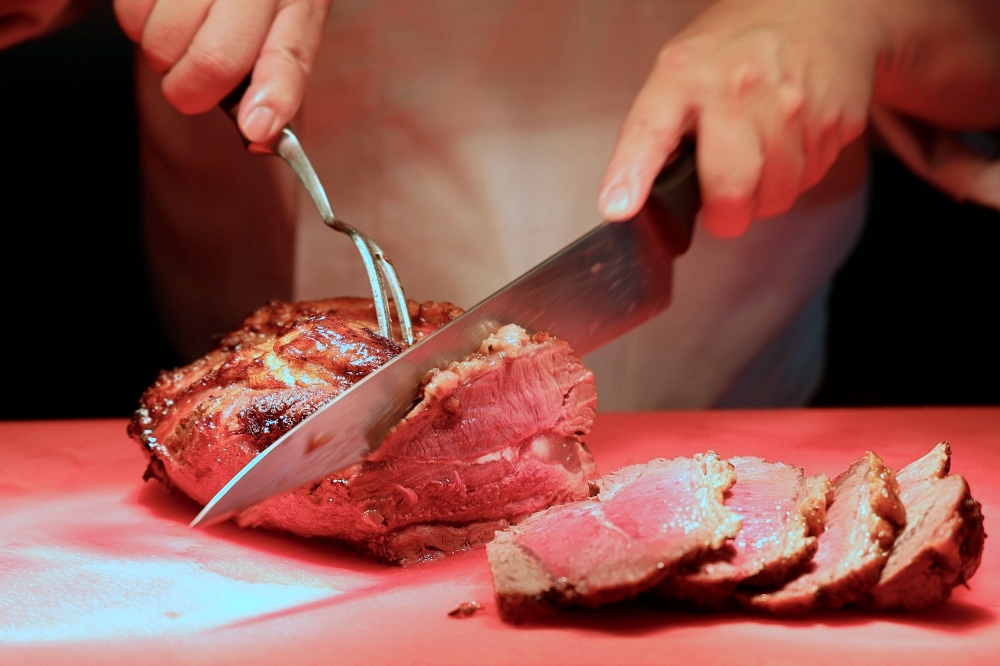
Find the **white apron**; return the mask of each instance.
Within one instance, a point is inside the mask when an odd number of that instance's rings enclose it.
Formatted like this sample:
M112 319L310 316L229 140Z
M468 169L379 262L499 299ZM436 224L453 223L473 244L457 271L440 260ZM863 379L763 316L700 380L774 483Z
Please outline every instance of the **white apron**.
M419 300L446 300L467 308L598 223L596 193L619 126L661 46L708 3L696 0L341 0L335 3L296 128L339 216L373 236L394 259L409 297ZM699 229L689 252L676 263L674 303L667 313L586 359L597 375L601 408L618 410L675 407L798 405L807 401L822 374L826 294L831 277L852 249L862 225L866 201L866 153L860 143L847 151L826 181L804 197L790 214L756 224L741 239L720 242ZM247 156L222 112L186 119L165 105L154 74L140 67L139 84L148 243L155 280L174 342L188 356L200 352L211 334L232 326L250 309L273 297L304 299L369 292L363 267L349 239L326 228L289 169L278 160Z

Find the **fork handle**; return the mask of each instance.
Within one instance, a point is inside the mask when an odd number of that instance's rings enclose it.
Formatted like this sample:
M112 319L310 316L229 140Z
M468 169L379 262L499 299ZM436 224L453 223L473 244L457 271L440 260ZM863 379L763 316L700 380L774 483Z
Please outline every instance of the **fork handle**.
M281 136L281 132L273 139L267 142L254 142L247 139L239 128L238 119L238 114L240 103L251 82L252 73L246 76L235 88L220 101L218 105L230 118L237 126L237 130L242 141L249 152L260 155L277 155L277 145Z
M237 115L240 103L251 82L251 78L252 74L248 74L238 85L219 102L218 106L235 122L237 121Z

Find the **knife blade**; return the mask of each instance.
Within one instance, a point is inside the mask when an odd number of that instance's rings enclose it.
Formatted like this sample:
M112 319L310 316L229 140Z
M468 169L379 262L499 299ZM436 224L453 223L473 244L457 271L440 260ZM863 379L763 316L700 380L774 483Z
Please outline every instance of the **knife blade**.
M291 490L359 462L378 446L389 429L403 418L413 406L422 380L428 372L474 353L483 340L503 325L514 323L531 332L546 331L568 342L578 356L586 355L668 308L671 298L673 260L688 249L700 200L692 144L685 143L656 179L650 196L638 214L628 221L600 225L429 336L409 348L313 413L254 458L211 500L191 523L192 527L213 524L267 498Z

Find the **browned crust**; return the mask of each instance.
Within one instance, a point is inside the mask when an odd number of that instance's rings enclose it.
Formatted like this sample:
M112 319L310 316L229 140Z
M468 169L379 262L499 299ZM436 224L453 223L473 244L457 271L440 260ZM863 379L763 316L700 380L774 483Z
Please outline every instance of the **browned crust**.
M345 320L359 323L374 331L378 329L377 316L372 299L357 297L337 297L313 301L289 302L274 300L247 316L238 328L216 339L216 349L234 350L250 344L257 344L295 326L301 320L323 314L335 316ZM418 303L408 299L407 304L416 339L421 338L459 316L463 311L450 303L442 302ZM398 334L398 323L393 312L394 329Z
M143 481L148 481L152 479L158 480L168 492L173 493L178 492L171 480L163 462L157 455L149 453L147 468L143 475Z
M984 529L984 519L981 509L981 504L970 496L963 503L961 514L963 527L958 541L960 545L959 552L961 560L960 575L955 584L966 584L977 571L981 563L985 540L987 536Z
M214 350L186 366L162 372L144 393L127 429L129 435L141 444L148 455L167 456L181 445L172 446L170 440L191 436L188 431L218 426L199 421L203 406L230 389L243 387L251 390L238 412L238 429L231 432L252 455L264 448L335 396L402 351L397 344L378 335L372 299L346 297L296 303L274 301L250 314L238 329L218 339ZM462 311L449 303L408 303L418 339L460 315ZM308 387L290 388L286 374L307 366L316 373ZM175 478L173 486L183 487Z
M339 394L398 354L401 348L359 322L345 320L328 312L293 320L292 324L269 331L268 336L256 335L254 344L237 343L232 347L220 347L186 367L164 372L144 394L128 428L128 433L148 449L161 452L172 447L169 440L182 435L187 427L208 427L189 418L231 390L245 390L247 400L239 408L240 431L230 434L243 436L243 444L260 451L327 401Z

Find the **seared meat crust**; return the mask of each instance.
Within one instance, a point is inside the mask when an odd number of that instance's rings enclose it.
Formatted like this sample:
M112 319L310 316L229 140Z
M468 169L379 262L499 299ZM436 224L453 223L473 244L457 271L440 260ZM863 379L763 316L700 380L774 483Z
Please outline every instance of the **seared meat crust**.
M397 344L376 334L374 309L369 299L340 298L294 304L275 301L249 315L238 330L222 337L207 355L182 368L162 372L154 384L144 393L127 432L141 443L154 467L153 458L166 462L172 485L204 504L249 461L305 417L402 351ZM462 313L450 304L409 304L417 338L425 336Z

